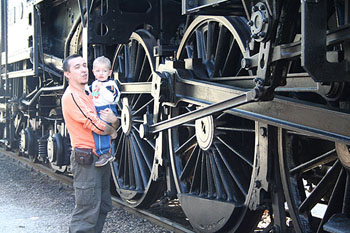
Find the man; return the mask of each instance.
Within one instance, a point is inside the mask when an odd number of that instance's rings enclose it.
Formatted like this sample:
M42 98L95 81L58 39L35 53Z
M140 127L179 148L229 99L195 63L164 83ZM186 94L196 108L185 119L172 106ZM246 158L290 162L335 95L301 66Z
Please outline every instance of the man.
M92 132L103 135L110 135L114 139L117 133L115 129L119 125L119 121L110 109L105 110L100 112L101 120L97 115L94 105L92 101L92 96L85 92L85 86L88 82L88 69L85 60L79 55L71 55L64 60L63 65L64 75L68 80L69 84L62 98L62 108L64 117L71 141L72 147L71 162L73 177L73 185L75 192L75 207L73 211L69 232L74 233L93 233L102 232L103 226L108 212L112 210L111 194L109 189L110 175L110 166L97 167L93 164L97 161L96 148ZM112 127L103 121L103 120L112 124Z

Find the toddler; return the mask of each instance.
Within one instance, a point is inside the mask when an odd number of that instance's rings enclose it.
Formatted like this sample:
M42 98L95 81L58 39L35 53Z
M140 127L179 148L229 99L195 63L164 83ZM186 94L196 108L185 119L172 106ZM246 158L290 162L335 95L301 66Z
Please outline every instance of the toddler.
M113 111L115 115L119 115L116 110L116 105L119 100L120 95L118 87L115 81L108 78L112 73L111 67L111 63L109 59L103 56L102 56L95 59L93 63L93 73L96 79L89 88L92 94L93 102L95 106L98 116L100 116L99 111L104 109L109 108ZM93 132L93 136L95 141L96 147L96 152L99 157L95 164L96 167L100 167L104 166L114 159L111 153L111 139L110 135L100 135Z

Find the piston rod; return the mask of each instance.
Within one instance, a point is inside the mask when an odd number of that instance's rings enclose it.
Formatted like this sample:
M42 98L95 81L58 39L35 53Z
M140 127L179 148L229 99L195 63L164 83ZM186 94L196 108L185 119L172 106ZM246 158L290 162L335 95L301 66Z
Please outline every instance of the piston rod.
M257 101L264 91L263 87L257 87L253 89L240 95L215 104L186 113L167 120L162 121L151 125L147 121L140 125L140 129L139 130L141 138L146 138L154 134L182 124L208 116L218 112L224 111L231 108L236 107L247 104L252 102ZM144 118L147 119L147 117Z

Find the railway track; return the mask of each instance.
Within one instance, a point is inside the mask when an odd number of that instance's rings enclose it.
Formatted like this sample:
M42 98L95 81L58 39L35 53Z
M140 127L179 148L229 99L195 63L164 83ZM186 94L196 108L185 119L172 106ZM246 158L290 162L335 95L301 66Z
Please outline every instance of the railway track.
M146 219L151 222L155 224L163 227L173 232L182 233L193 233L192 227L190 225L180 207L178 201L173 201L166 203L158 203L149 209L145 210L133 208L131 208L126 205L118 198L114 196L112 198L112 202L115 207L121 208L139 217ZM55 172L51 169L43 164L39 163L34 163L28 158L18 155L18 153L10 151L6 151L4 148L0 148L0 153L5 155L21 163L28 168L33 169L39 172L48 176L53 179L58 180L68 186L72 186L73 178L65 174L60 174Z

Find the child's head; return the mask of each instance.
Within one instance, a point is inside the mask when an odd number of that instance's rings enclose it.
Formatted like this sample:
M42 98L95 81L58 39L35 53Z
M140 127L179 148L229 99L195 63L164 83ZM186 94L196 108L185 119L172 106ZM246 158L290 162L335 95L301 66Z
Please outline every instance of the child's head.
M93 73L96 79L100 81L104 81L108 79L112 72L111 67L111 63L109 59L103 56L96 58L93 63Z

